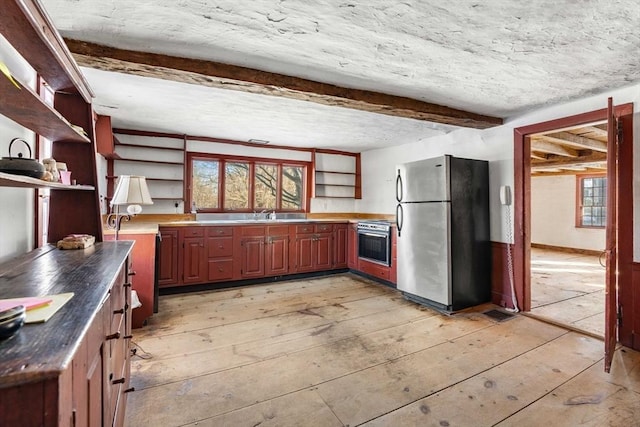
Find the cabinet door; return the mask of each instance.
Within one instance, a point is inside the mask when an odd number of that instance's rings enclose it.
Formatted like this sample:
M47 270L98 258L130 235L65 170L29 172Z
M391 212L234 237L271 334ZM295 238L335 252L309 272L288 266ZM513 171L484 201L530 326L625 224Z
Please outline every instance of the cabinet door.
M334 230L334 244L334 255L335 261L334 268L345 268L348 266L347 257L348 243L347 245L348 237L348 229L346 224L336 224Z
M314 259L315 252L314 248L315 242L315 238L313 234L305 235L297 235L295 242L295 263L294 268L296 272L314 271L315 267Z
M348 231L348 249L347 258L348 268L358 270L358 244L357 229L355 224L349 224Z
M314 270L320 271L333 269L333 237L331 233L322 234L316 235L314 242Z
M276 236L274 237L268 237L267 242L266 257L265 262L266 270L265 274L268 276L281 275L287 274L289 270L288 266L289 256L289 240L288 236Z
M244 278L252 278L263 277L265 274L265 266L264 262L265 258L264 237L250 237L242 239L241 245L242 249L242 263L241 276Z
M170 286L178 283L178 230L173 229L169 230L165 229L161 229L160 232L161 237L160 248L160 252L158 274L158 282L159 286Z
M206 281L207 273L205 273L206 265L204 237L185 237L183 240L183 283L187 284L202 283Z

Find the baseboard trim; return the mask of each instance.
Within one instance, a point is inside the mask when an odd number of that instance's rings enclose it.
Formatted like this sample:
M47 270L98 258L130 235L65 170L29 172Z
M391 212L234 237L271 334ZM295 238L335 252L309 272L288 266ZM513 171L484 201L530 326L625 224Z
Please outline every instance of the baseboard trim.
M531 248L544 249L557 251L569 253L573 253L587 255L593 255L597 256L602 255L603 251L575 248L566 247L550 245L534 243L531 243Z

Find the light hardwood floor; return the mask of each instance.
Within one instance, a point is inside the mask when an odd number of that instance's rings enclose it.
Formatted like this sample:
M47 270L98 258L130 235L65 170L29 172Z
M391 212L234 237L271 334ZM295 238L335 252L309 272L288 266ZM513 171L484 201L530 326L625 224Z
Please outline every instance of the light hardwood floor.
M406 301L394 290L350 274L345 274L309 280L284 282L219 291L160 297L160 312L153 316L149 325L133 332L138 351L132 362L132 383L137 390L129 395L127 426L137 426L374 426L577 426L640 426L640 354L625 348L617 351L611 375L602 372L603 341L519 315L500 323L477 311L447 316Z
M531 254L531 313L535 315L577 328L602 337L604 336L605 286L605 268L601 265L597 256L542 249L532 247Z

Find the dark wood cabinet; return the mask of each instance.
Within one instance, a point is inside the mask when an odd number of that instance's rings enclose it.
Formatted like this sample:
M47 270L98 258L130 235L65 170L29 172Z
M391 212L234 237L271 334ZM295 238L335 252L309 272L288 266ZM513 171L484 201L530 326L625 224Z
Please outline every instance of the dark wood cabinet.
M314 271L314 246L315 238L313 234L296 234L294 241L294 246L292 252L294 259L293 268L297 273Z
M176 286L179 282L179 252L179 234L178 229L160 228L160 243L159 258L156 262L158 263L158 284L160 287L167 286Z
M0 33L44 81L53 93L53 105L43 99L31 86L13 85L8 78L0 77L0 114L10 119L52 142L51 157L67 164L74 180L79 184L74 186L47 182L39 179L0 172L0 186L31 188L49 188L48 202L50 215L47 233L48 242L55 243L69 234L89 234L95 236L96 243L103 240L99 194L97 190L96 148L91 100L93 95L63 40L39 3L33 0L8 0L2 2L2 12L0 16ZM42 232L38 229L35 241L41 247ZM2 145L2 151L6 153L6 145ZM83 133L78 132L73 126L80 128Z
M129 260L132 242L107 242L97 244L88 251L61 251L51 246L22 257L19 262L0 267L0 280L12 284L0 288L0 298L40 295L42 278L49 277L47 288L51 294L74 292L73 298L44 323L22 327L12 339L3 342L3 356L0 362L0 425L41 426L123 426L126 407L126 393L129 388L131 321ZM58 274L50 275L51 265L57 265Z

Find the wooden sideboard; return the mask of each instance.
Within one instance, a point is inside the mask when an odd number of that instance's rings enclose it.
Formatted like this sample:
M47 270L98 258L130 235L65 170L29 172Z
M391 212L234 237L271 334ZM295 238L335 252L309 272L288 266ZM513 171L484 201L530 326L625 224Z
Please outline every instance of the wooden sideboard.
M0 265L0 298L10 298L51 295L71 292L75 295L45 323L26 324L11 338L0 342L0 426L123 426L126 406L126 395L129 390L130 366L131 312L129 262L133 242L104 242L86 249L65 251L47 246Z

